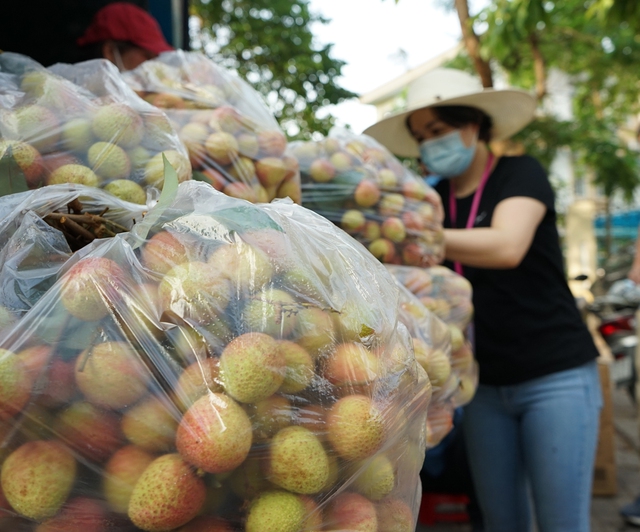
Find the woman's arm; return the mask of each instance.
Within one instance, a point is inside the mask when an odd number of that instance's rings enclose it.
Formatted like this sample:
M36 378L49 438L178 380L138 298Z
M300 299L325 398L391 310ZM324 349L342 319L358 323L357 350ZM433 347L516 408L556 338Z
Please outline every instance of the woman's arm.
M536 231L546 212L546 206L538 200L528 197L511 197L500 202L495 208L490 227L486 228L458 229L445 229L445 252L446 258L469 266L499 269L508 269L517 267L523 259L530 247Z

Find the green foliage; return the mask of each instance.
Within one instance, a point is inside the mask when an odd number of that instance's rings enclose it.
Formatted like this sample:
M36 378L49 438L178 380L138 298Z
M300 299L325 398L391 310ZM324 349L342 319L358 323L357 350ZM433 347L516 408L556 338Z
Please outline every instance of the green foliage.
M507 76L509 84L531 90L537 85L534 64L534 44L543 59L546 73L553 67L569 75L573 86L573 119L563 122L550 114L547 102L540 102L538 118L516 137L524 143L528 152L537 157L548 167L559 148L567 147L572 150L576 163L594 176L594 180L608 197L619 190L629 200L640 181L637 157L620 135L630 116L640 112L640 85L638 81L640 62L640 38L634 30L640 20L640 3L635 0L555 0L492 0L489 6L475 17L475 24L484 24L486 30L481 37L482 53Z
M330 104L335 104L357 95L337 85L344 62L331 57L332 45L318 45L310 29L314 23L327 23L326 19L311 12L307 0L194 0L191 4L192 12L200 18L202 25L200 33L193 40L192 46L196 49L201 48L221 65L235 70L265 97L284 131L293 139L309 139L315 131L326 135L336 120L330 115L317 116L319 109Z

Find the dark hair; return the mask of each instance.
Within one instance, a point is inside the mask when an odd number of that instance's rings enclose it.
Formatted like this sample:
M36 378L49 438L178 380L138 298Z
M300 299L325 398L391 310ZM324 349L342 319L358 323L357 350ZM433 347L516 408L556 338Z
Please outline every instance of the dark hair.
M474 107L466 106L433 106L431 108L435 115L443 122L455 128L459 128L469 124L477 124L479 127L478 139L488 143L491 139L491 131L493 124L491 117L481 110Z

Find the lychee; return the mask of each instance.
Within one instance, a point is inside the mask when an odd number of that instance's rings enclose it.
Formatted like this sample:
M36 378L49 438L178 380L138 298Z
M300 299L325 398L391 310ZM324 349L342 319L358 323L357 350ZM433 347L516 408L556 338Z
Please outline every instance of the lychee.
M54 516L67 499L75 480L77 467L75 459L66 447L57 441L34 441L23 444L6 459L2 466L0 477L3 493L13 509L21 515L36 520L42 520Z
M370 398L362 395L351 395L341 399L334 404L328 414L326 420L329 440L331 444L341 457L347 460L358 460L366 458L376 453L383 443L385 435L384 421L381 413Z
M222 473L231 471L240 465L248 455L252 442L252 428L250 419L242 408L230 398L224 394L218 393L209 393L196 401L185 413L178 427L176 438L176 444L179 454L190 463L199 468L210 473Z
M276 340L266 334L253 332L240 335L231 341L222 352L220 359L221 378L226 392L237 400L244 403L254 403L268 397L277 391L284 379L286 368L286 360Z
M296 328L294 332L295 342L305 349L314 359L332 349L335 342L335 331L333 319L329 313L321 308L313 307L307 307L299 310Z
M206 495L206 488L204 483L196 474L192 467L177 454L167 454L156 459L147 467L138 480L131 495L127 514L135 526L149 532L172 530L185 524L195 518L204 503Z
M274 436L277 432L285 428L291 424L293 416L293 411L291 403L283 396L273 395L252 405L247 405L246 410L249 414L252 422L255 442L262 442L267 440Z
M202 360L198 360L187 367L180 376L173 392L177 403L184 411L188 408L197 400L210 392L218 393L223 391L222 381L219 377L219 357L210 357Z
M289 336L293 331L297 323L300 306L290 294L282 290L268 287L248 300L242 312L246 330L266 333L274 337L281 338Z
M105 532L111 523L103 503L99 500L81 496L78 496L68 501L56 516L43 522L36 527L34 532Z
M375 505L360 494L346 492L338 495L331 503L328 507L325 516L325 525L327 530L340 531L346 530L362 532L378 532L378 526Z
M230 284L228 280L207 263L196 261L176 265L169 270L161 281L158 288L159 302L163 311L171 311L183 318L190 318L201 324L208 324L213 322L226 308L230 300Z
M86 151L94 142L94 137L90 120L86 118L74 118L63 123L61 130L62 144L66 150L72 151L80 153Z
M100 179L91 169L86 166L78 164L67 164L58 168L50 174L47 180L47 184L51 185L68 183L79 184L92 187L97 187L100 183Z
M395 474L394 467L390 460L383 454L379 454L366 461L355 462L349 470L351 475L356 476L353 485L355 490L369 499L375 501L381 500L389 494L393 489L395 485Z
M164 165L163 154L177 174L179 182L189 180L191 175L191 166L187 157L175 150L166 150L155 155L149 159L144 169L144 179L147 184L162 190L164 182Z
M216 162L223 165L229 164L239 155L239 146L237 140L232 134L225 132L215 132L208 136L204 145L207 154Z
M102 481L102 486L104 497L111 510L117 513L126 514L133 489L140 476L156 457L152 454L147 452L134 445L128 445L115 452L105 466Z
M283 160L277 157L266 157L256 161L255 166L256 175L263 186L268 187L278 186L283 180L288 171Z
M111 412L101 410L89 403L80 401L73 403L60 413L54 423L53 430L62 441L85 457L94 462L102 462L114 453L122 444L122 437L120 429L120 421L118 416Z
M282 132L274 130L264 130L257 133L260 152L265 156L281 157L285 151L287 145L286 138Z
M117 179L107 184L104 188L104 190L124 201L142 205L146 204L147 199L147 195L142 186L135 182L128 179Z
M288 394L294 394L302 391L310 385L315 374L315 364L313 359L306 349L298 344L287 340L281 340L279 344L280 349L284 356L286 367L284 380L280 387L279 391Z
M237 289L242 291L249 290L253 292L260 290L273 277L274 269L267 256L262 250L242 241L238 241L232 244L225 244L216 248L210 256L208 262L223 275L231 280Z
M14 416L24 408L29 399L33 382L33 378L24 364L16 354L5 349L0 349L0 419L5 420Z
M134 404L145 394L149 377L148 370L138 358L137 354L127 342L104 342L88 348L78 356L75 366L75 372L77 385L89 402L103 408L118 409Z
M399 499L389 498L377 503L376 508L378 523L378 530L389 532L413 532L415 520L412 510L406 503Z
M92 129L96 137L101 140L114 143L125 148L130 148L140 143L143 137L144 131L144 126L143 121L139 114L131 107L122 103L113 103L101 107L95 114L92 121Z
M133 406L122 415L122 432L129 442L146 451L153 452L168 452L175 446L175 436L180 416L180 412L172 405L154 396L149 396Z
M283 429L276 434L271 441L269 449L268 474L268 479L278 486L294 493L311 494L321 491L327 481L329 474L329 460L321 442L312 432L300 426L292 426Z
M28 105L18 109L15 113L19 138L26 141L41 153L46 153L52 150L57 143L60 137L60 125L55 115L50 111L44 107L39 105Z
M326 361L323 374L331 383L339 386L348 385L368 384L377 378L379 371L379 366L377 358L366 347L359 343L344 343L337 346L335 350L329 355Z
M185 244L172 233L167 231L160 231L151 237L146 243L141 251L141 257L143 265L147 268L159 274L165 274L173 267L188 261L189 257Z
M89 163L95 173L99 175L104 179L121 179L129 176L131 169L130 161L127 154L122 148L115 144L107 142L96 142L88 149L87 158Z
M265 491L252 501L247 516L245 527L245 532L300 532L305 519L305 506L298 496L282 490Z

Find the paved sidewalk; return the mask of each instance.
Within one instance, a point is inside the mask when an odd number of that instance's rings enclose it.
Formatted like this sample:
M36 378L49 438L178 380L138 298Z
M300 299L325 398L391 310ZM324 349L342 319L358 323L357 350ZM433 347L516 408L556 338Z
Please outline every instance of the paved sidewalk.
M633 500L640 495L640 431L638 423L637 409L624 390L613 390L614 423L616 431L616 449L618 492L616 496L610 497L593 497L591 513L592 519L592 532L640 532L640 528L626 525L619 515L618 511L621 506ZM428 527L419 524L415 532L471 532L471 526L463 524L443 524Z

